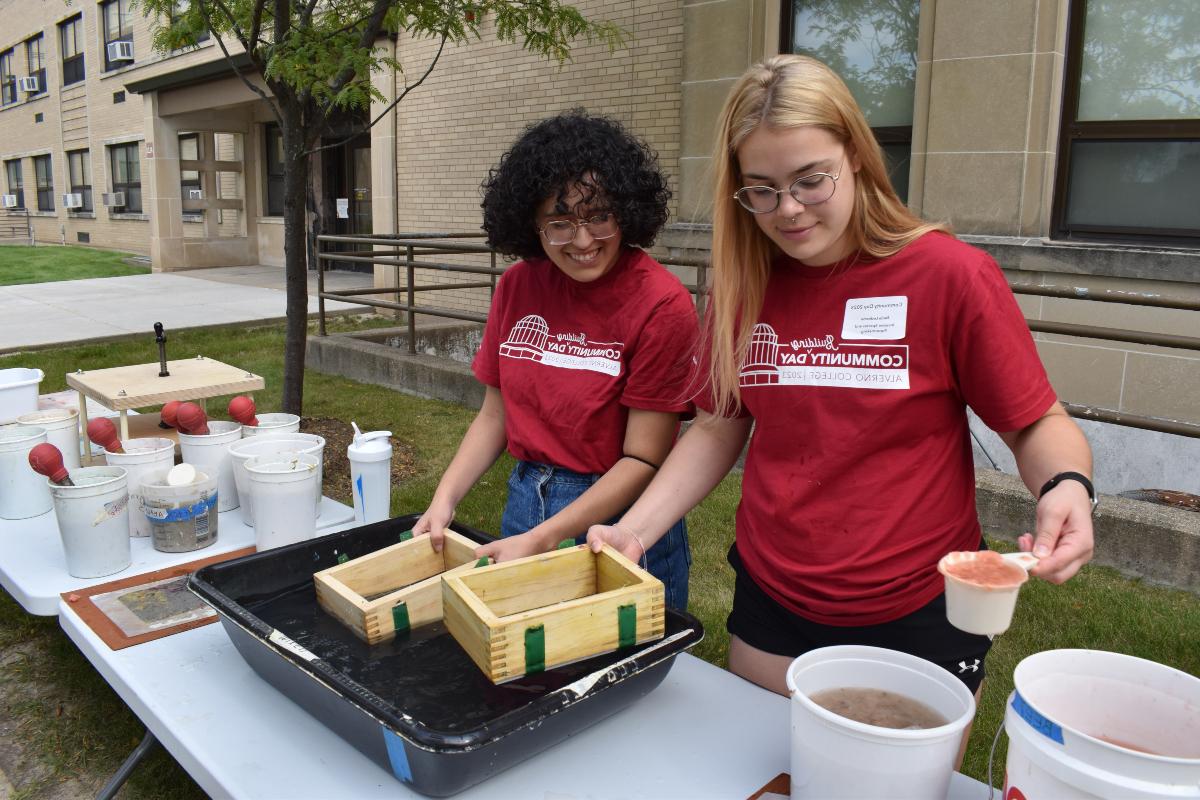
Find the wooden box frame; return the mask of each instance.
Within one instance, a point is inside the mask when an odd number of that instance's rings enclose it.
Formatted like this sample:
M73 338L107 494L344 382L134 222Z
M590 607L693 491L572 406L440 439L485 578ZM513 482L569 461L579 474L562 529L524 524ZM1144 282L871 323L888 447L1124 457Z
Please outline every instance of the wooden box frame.
M665 596L663 583L606 544L600 553L592 553L586 544L494 565L474 571L449 573L442 578L444 622L448 630L483 672L496 684L615 650L620 646L639 644L663 637L665 630ZM538 662L539 637L543 660ZM628 627L635 618L635 630Z
M474 555L477 543L446 528L441 552L434 552L429 536L418 536L316 573L313 577L319 606L371 645L393 637L398 631L442 620L442 600L441 577L446 571L472 570L480 560Z

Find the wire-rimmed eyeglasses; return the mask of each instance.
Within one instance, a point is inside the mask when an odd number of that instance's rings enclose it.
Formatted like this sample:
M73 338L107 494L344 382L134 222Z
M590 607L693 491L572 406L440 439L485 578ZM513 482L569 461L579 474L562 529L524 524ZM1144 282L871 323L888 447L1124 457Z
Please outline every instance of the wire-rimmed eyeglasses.
M796 178L786 189L779 190L769 186L747 186L738 190L733 196L741 206L751 213L760 214L773 212L779 207L780 195L786 192L791 195L796 202L807 207L821 204L829 200L834 194L840 173L840 164L838 173L813 173Z
M546 239L549 244L555 246L561 246L571 243L575 238L579 228L586 226L592 238L598 240L610 238L618 233L618 226L616 216L611 212L601 212L583 220L574 221L564 220L557 220L546 223L539 231Z

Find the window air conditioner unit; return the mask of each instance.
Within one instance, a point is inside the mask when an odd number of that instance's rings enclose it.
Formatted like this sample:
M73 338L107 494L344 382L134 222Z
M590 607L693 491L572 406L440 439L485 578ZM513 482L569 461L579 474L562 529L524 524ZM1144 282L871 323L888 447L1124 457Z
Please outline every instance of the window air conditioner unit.
M62 204L64 208L71 209L82 208L82 193L69 193L62 195Z
M3 197L3 208L18 208L17 195L13 194L5 194Z
M188 200L203 200L203 193L201 189L188 189Z
M133 41L115 41L107 43L107 53L109 61L134 61Z
M18 79L18 86L20 90L26 93L38 93L40 90L38 76L26 76Z
M102 198L103 204L108 207L121 207L125 205L125 197L124 192L114 192L112 193L103 193Z

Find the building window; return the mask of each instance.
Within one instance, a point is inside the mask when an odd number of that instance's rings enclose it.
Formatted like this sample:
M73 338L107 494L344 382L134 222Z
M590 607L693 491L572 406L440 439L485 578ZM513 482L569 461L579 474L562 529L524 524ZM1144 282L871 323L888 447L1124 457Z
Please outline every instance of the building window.
M179 135L179 155L180 161L201 161L200 138L198 132ZM201 176L199 170L183 168L181 164L180 174L181 178L181 197L185 202L190 199L202 199L199 197L193 198L191 192L201 192ZM183 215L185 220L198 221L202 219L202 212L184 210Z
M23 191L23 183L22 168L20 159L5 161L5 169L7 177L8 194L16 196L16 208L22 209L25 207Z
M181 46L194 46L209 39L210 33L204 24L203 17L198 14L191 15L192 5L191 0L174 0L170 18L170 25L174 28L179 28L184 41Z
M272 122L264 126L265 177L267 216L282 216L284 212L284 167L285 161L282 135L279 126Z
M62 76L63 85L67 86L82 81L85 77L82 14L59 24L60 48L62 56Z
M68 169L68 176L71 193L80 195L81 205L76 211L85 212L93 212L90 159L90 150L67 151Z
M39 211L54 211L54 193L51 155L33 156L37 196L37 207Z
M133 143L110 146L112 191L124 193L124 204L118 208L122 211L132 213L141 213L142 206L139 153L138 143Z
M128 7L128 0L109 0L101 5L101 13L103 28L105 71L107 71L132 64L132 59L112 59L109 45L115 42L127 42L132 43L132 20Z
M1200 6L1163 0L1070 0L1065 92L1053 215L1055 234L1062 238L1186 244L1200 244L1200 83L1196 79L1195 66L1200 60Z
M25 41L27 65L27 75L37 79L37 91L29 93L30 98L47 92L45 63L44 56L43 36L40 34Z
M10 49L0 54L0 104L7 105L17 102L17 93L16 76L14 72L14 50Z
M881 147L893 186L902 200L907 200L912 141L912 127L915 91L917 38L920 9L920 0L897 0L887 3L852 0L782 0L781 51L809 55L827 64L843 79L863 111Z

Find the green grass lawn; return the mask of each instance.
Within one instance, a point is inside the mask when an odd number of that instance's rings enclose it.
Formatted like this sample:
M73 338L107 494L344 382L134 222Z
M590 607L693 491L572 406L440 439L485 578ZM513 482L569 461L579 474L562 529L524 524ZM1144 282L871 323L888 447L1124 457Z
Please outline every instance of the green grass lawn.
M35 247L23 246L0 246L0 285L11 285L145 274L151 271L149 267L132 266L121 261L130 254L77 246L40 245Z
M1145 585L1106 568L1090 567L1060 588L1033 580L1023 589L1013 628L998 638L987 662L988 675L963 772L986 781L988 748L1002 717L1014 667L1025 656L1046 649L1080 647L1130 653L1200 675L1200 597L1190 593ZM14 720L24 739L40 753L49 781L72 775L93 781L112 773L142 736L142 726L51 619L29 617L8 595L0 591L0 690L19 684L40 689L19 699L2 690L0 696L10 698L1 716ZM393 514L422 511L474 413L450 403L415 399L386 389L309 371L305 381L305 415L355 419L362 429L389 429L415 451L417 474L393 489ZM691 610L705 625L706 637L692 652L713 663L725 667L728 638L723 625L731 601L733 578L724 556L732 540L739 476L730 476L688 517L694 556L690 588ZM256 395L260 411L276 410L281 382L282 327L247 330L189 330L176 333L173 343L183 353L199 353L264 375L267 389ZM47 374L41 388L46 393L65 388L65 373L78 367L95 368L154 362L158 355L143 343L120 343L69 348L0 358L0 368L15 366L40 367ZM198 798L204 795L170 757L160 752L136 770L123 796L138 798ZM460 505L458 520L484 530L497 531L510 461L506 456ZM37 797L40 786L18 786L18 797ZM1003 774L1004 742L997 752L997 779ZM999 549L1011 548L1004 542L992 542ZM218 399L209 408L224 408Z

